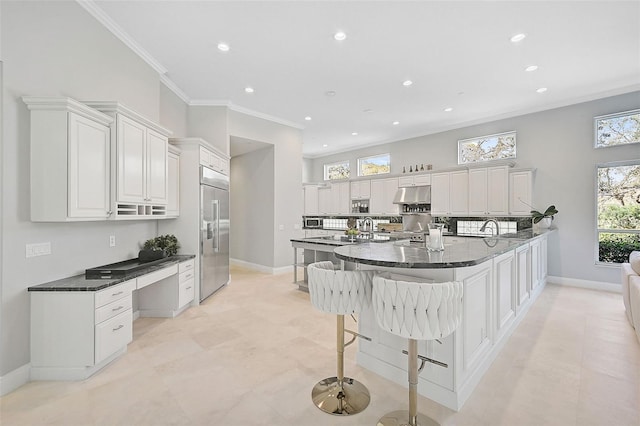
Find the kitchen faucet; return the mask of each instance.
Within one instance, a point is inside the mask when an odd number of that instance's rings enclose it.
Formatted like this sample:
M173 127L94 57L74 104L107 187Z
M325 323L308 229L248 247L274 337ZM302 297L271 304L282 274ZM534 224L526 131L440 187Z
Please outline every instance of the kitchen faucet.
M373 219L370 217L366 217L363 221L362 223L363 231L368 233L372 233L374 225L373 224Z
M498 222L494 219L489 219L485 221L479 230L479 232L484 232L488 224L491 223L495 224L496 231L496 235L497 237L500 233L499 226Z

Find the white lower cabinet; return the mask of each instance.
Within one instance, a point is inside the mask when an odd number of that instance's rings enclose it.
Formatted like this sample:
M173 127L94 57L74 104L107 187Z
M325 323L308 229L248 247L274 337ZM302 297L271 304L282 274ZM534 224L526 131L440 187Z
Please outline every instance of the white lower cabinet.
M530 254L529 244L524 244L515 250L516 277L517 297L517 312L530 300Z
M496 342L500 340L509 328L510 324L515 320L516 310L516 267L514 251L509 251L493 259L494 283L494 339Z
M31 378L35 380L79 380L87 378L105 365L112 358L126 351L127 344L132 341L132 292L136 287L136 280L133 279L97 292L85 291L30 291L31 301Z

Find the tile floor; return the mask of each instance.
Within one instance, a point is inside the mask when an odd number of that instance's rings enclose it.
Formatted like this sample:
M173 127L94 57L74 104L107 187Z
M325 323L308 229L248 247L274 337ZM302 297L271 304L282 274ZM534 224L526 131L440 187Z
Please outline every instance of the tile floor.
M310 390L319 379L335 374L335 317L315 311L310 305L307 294L296 290L290 274L274 276L233 268L231 285L221 290L198 307L190 309L175 319L137 319L134 324L134 341L129 345L127 353L96 375L82 382L32 382L0 399L0 422L3 426L52 424L63 425L284 425L320 426L335 425L375 425L381 414L406 407L407 389L355 365L353 346L347 350L346 371L367 385L372 395L371 405L362 413L348 418L336 417L322 413L310 401ZM548 285L462 409L457 413L423 398L418 399L420 411L430 415L444 425L567 425L640 426L640 345L625 317L620 294Z

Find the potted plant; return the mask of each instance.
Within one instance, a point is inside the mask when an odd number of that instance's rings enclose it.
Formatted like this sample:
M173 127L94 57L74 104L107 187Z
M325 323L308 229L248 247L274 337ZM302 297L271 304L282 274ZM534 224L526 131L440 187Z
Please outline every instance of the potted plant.
M531 210L532 219L534 224L538 224L539 227L544 229L549 228L554 217L554 215L558 213L558 211L554 205L551 205L542 213L536 210Z
M142 262L147 262L160 259L169 256L175 255L180 247L178 240L174 235L169 234L167 235L162 235L145 241L143 248L139 253L139 260Z

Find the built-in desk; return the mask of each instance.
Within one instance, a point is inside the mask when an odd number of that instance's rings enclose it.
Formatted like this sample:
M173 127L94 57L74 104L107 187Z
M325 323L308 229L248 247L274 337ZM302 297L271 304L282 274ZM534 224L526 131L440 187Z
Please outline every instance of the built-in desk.
M124 353L133 336L132 327L134 315L172 317L182 312L194 298L194 255L168 257L164 262L141 269L126 277L107 279L86 279L84 274L34 286L28 288L31 303L31 380L82 380L94 374L113 360ZM138 311L134 313L133 308L134 293L138 299Z

